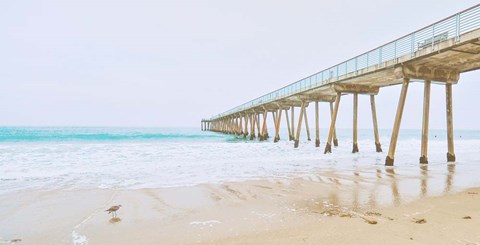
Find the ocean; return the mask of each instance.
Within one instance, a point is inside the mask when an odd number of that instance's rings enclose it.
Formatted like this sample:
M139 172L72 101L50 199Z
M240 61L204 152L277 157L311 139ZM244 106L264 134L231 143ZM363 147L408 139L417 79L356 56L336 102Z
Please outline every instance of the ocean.
M296 178L305 178L320 182L324 173L348 174L355 170L361 172L366 176L374 175L375 169L383 168L391 132L390 130L380 130L383 153L375 153L373 131L368 129L358 131L360 153L352 154L352 129L336 129L340 145L334 149L332 154L323 154L327 133L327 129L322 129L320 133L321 147L316 149L314 132L312 128L312 141L308 141L303 129L299 148L294 149L292 141L288 141L287 129L281 129L280 142L274 144L272 132L268 141L262 142L246 140L241 137L205 131L195 128L117 128L95 127L0 127L0 194L28 190L71 189L131 189L188 186L206 183L216 183L262 179L280 180ZM456 159L454 187L463 188L471 186L480 186L480 179L477 175L480 169L480 131L456 130L455 135ZM409 130L401 129L395 157L395 171L405 177L420 175L419 165L421 130ZM447 148L446 130L430 130L429 153L429 177L443 183L443 176L451 175L451 169L447 168L446 155ZM444 184L439 184L438 191L442 190Z

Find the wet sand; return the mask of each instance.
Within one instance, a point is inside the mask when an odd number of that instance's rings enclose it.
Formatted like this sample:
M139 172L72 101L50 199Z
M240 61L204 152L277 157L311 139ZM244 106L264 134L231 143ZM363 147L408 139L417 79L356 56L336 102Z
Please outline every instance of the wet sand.
M217 184L205 184L189 187L125 190L92 189L88 190L33 190L0 195L0 243L13 243L12 239L22 239L14 244L98 244L407 244L480 244L480 188L466 188L477 185L476 181L462 182L469 169L453 165L439 165L408 168L390 168L379 166L349 170L335 171L324 170L305 178L291 179L281 178ZM111 205L122 205L115 218L105 212Z

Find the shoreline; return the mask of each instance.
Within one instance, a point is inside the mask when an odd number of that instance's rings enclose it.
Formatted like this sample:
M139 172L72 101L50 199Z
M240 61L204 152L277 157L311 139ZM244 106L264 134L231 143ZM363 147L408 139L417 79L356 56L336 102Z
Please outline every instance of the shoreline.
M392 227L404 236L412 232L413 241L438 242L430 229L422 237L417 229L421 227L451 227L443 225L458 224L463 229L452 228L455 234L469 238L473 244L480 243L480 236L469 236L480 223L480 185L473 188L452 187L452 176L445 178L443 191L434 191L436 186L427 182L438 183L438 178L419 175L414 178L396 173L393 168L380 168L358 171L345 171L341 173L324 173L316 178L305 178L227 182L220 184L203 184L187 187L159 188L128 190L95 189L83 190L47 190L25 191L0 195L0 216L5 217L0 223L0 243L17 239L22 239L16 244L159 244L259 244L319 244L357 243L357 235L370 234L362 243L378 244L386 242L404 244L406 240L398 238ZM118 212L118 220L103 212L109 207L120 203L122 207ZM426 218L427 224L411 223L413 218ZM458 216L470 216L471 220L453 219ZM443 217L446 212L452 214Z

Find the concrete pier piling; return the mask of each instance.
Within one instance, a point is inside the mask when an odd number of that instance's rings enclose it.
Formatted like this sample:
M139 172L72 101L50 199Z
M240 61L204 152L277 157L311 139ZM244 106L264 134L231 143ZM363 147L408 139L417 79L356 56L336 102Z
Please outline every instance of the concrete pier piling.
M315 101L315 131L316 135L315 146L318 147L320 146L319 127L319 102L317 101Z
M358 146L358 141L357 135L358 137L357 128L357 124L358 106L358 93L354 93L354 98L353 117L353 144L352 153L356 153L359 151Z
M303 100L302 105L300 111L300 113L298 121L298 125L295 139L294 144L294 148L298 148L299 144L300 133L301 131L302 120L304 116L303 116L305 112L305 103Z
M370 95L370 100L372 115L373 126L374 132L375 142L376 152L382 152L381 143L380 145L379 136L377 120L376 112L375 99L375 95Z
M255 121L256 117L254 112L250 114L250 121L251 125L249 126L251 126L250 133L250 140L253 140L255 137L255 127L256 119Z
M246 114L244 114L244 118L243 116L245 122L244 125L244 133L243 135L245 140L247 138L248 134L248 115Z
M278 111L277 119L276 117L275 130L275 134L274 141L275 143L279 141L280 139L279 132L281 119L282 111L280 108Z
M338 145L338 141L336 132L336 128L334 124L333 133L333 144L336 148ZM333 102L330 102L330 112L331 120L332 120L334 112L334 109Z
M306 109L304 106L303 111L304 109L303 113L305 122L305 126L307 134L307 140L310 141L311 141L310 132L309 126L308 123L308 119Z
M448 83L444 86L446 86L446 103L447 125L447 138L448 144L447 161L450 162L455 162L456 160L455 154L454 151L454 146L453 125L453 117L452 96L452 83Z
M333 112L330 125L329 132L324 153L331 153L331 145L335 128L336 118L337 118L339 106L341 98L341 94L342 93L338 92L337 93L335 104L335 108L333 111Z
M419 161L419 162L423 164L427 164L428 162L428 158L427 154L428 150L428 135L429 117L430 97L430 93L431 81L425 81L424 84L424 92L423 113L422 131L421 146L421 155Z
M393 166L394 161L394 157L400 126L403 113L404 106L410 80L406 77L403 82L398 104L393 128L388 154L385 161L385 165L389 166Z
M288 109L285 109L285 114L287 126L288 132L289 141L293 140L292 131L291 132L290 122L288 114Z
M260 118L260 113L256 113L256 119L257 133L257 137L261 142L263 139L264 138L260 138L262 137L262 133L260 129L260 125L261 121Z
M294 106L292 106L291 109L291 125L292 139L290 140L294 140L295 129L294 125L295 123L295 119L293 118L295 118L294 114L295 116L294 109L295 111Z

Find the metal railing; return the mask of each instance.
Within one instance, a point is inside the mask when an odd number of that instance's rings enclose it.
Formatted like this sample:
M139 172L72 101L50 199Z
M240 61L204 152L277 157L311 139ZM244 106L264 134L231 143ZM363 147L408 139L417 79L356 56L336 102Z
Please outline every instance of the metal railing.
M394 61L399 57L410 54L412 55L417 51L425 48L429 46L433 48L435 44L447 39L454 38L458 40L460 35L474 30L480 28L480 3L470 8L446 18L428 26L367 52L341 63L309 76L291 84L243 104L211 118L210 120L214 120L229 115L233 114L274 101L278 100L336 81L340 77L351 73L355 73L363 69L390 61Z

